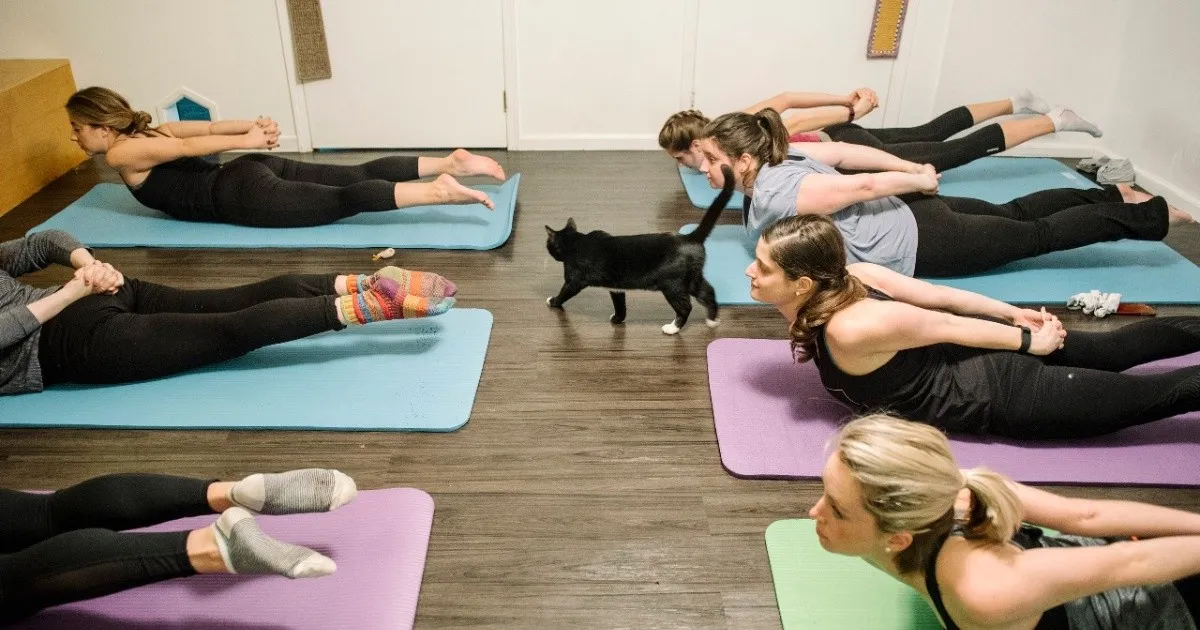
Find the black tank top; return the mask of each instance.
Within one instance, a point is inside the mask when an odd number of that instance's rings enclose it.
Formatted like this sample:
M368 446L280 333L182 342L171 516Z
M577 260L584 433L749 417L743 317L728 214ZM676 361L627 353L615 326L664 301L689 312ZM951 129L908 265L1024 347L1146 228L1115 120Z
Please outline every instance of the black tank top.
M992 386L997 380L994 367L986 359L991 351L944 343L899 351L886 363L868 374L850 375L839 369L830 356L823 325L817 327L813 361L828 392L860 413L875 410L886 410L914 420L926 422L950 431L983 432L987 429ZM891 296L867 286L868 299L891 301Z
M135 198L145 206L164 212L179 220L209 222L217 220L213 192L214 183L221 166L197 157L183 157L154 167L139 187L130 189Z
M936 580L936 560L948 536L961 534L961 529L956 525L951 533L938 540L924 568L925 574L925 585L939 615L947 630L960 630L950 617L944 605L939 586ZM1065 604L1046 610L1033 630L1071 630ZM1023 524L1014 537L1013 542L1023 550L1042 546L1039 541L1043 534L1041 529Z

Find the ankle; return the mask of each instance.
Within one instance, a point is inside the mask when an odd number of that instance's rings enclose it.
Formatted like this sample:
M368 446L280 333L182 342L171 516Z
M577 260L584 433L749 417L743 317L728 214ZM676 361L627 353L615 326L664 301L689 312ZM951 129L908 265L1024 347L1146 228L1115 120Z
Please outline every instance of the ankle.
M232 573L222 555L216 539L215 525L189 531L186 544L187 555L192 568L200 574Z

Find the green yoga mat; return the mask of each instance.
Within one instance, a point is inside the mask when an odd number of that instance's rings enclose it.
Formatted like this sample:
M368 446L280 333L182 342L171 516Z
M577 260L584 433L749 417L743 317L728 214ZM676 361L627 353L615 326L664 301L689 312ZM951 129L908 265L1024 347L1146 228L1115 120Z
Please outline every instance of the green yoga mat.
M785 630L811 629L846 630L938 630L942 628L933 610L910 588L858 558L829 553L821 547L814 529L815 521L808 519L777 520L766 530L766 542L781 619Z

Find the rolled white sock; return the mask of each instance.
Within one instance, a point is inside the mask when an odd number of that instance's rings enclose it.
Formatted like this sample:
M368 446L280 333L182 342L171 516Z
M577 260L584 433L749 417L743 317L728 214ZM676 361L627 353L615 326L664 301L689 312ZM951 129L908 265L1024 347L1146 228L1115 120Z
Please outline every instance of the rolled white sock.
M267 514L288 514L331 511L353 500L357 493L356 483L351 478L340 471L314 468L267 474L260 473L251 475L234 485L229 492L229 499L235 504L255 512Z
M336 571L336 563L331 559L313 550L274 539L262 532L252 514L244 508L234 507L225 511L212 526L220 553L231 573L246 574L277 574L292 578L318 577L331 574Z
M1013 108L1014 114L1025 113L1033 113L1044 114L1048 113L1051 109L1047 101L1032 93L1029 89L1026 89L1015 96L1010 98Z
M1103 133L1098 127L1089 121L1081 117L1072 110L1062 107L1057 107L1045 114L1051 119L1056 131L1077 131L1087 133L1097 138L1102 137Z

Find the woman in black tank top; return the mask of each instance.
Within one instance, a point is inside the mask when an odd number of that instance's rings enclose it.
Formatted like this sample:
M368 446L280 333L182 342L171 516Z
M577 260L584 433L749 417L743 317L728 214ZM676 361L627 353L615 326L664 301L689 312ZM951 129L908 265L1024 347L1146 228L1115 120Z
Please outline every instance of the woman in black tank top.
M960 471L940 430L882 414L856 419L843 427L832 443L832 451L823 471L824 493L807 515L814 520L820 545L829 552L857 556L919 592L948 629L999 628L1018 630L1091 630L1196 629L1200 599L1200 515L1135 502L1071 499L1024 486L983 468ZM1052 528L1062 534L1046 535L1039 527Z
M1132 324L1111 332L1066 332L1057 318L1042 311L1017 308L981 295L917 280L869 263L845 264L844 244L838 231L826 217L806 215L783 219L765 230L756 247L756 260L747 270L754 299L775 305L789 321L792 344L798 361L813 360L828 391L859 411L884 409L949 430L992 434L1021 439L1052 439L1094 436L1200 409L1200 365L1145 376L1120 373L1143 363L1200 351L1200 317L1161 317Z
M221 166L199 158L227 151L278 148L279 126L267 117L255 121L169 122L151 128L148 113L133 110L125 99L107 88L89 87L74 94L66 105L72 124L73 138L88 155L104 154L140 203L181 220L225 223L261 227L298 227L328 224L362 212L384 211L419 205L448 204L481 204L492 210L494 204L485 193L460 185L455 176L487 175L503 181L504 171L494 160L460 149L443 158L391 156L352 166L306 163L258 153L245 154ZM429 176L438 176L431 182L402 183Z

